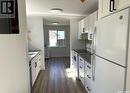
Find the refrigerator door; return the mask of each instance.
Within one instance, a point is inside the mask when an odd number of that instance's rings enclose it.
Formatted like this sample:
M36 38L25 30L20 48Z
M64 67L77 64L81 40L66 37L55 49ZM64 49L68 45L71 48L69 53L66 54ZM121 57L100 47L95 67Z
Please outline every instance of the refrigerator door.
M123 66L126 66L126 53L127 49L128 27L128 23L129 9L126 9L122 11L109 16L104 18L99 21L99 25L98 25L95 38L96 38L96 51L95 53L100 56L114 62Z
M94 90L95 88L94 93L120 93L118 92L123 91L124 87L125 75L125 68L122 67L114 64L101 58L97 57L95 57L96 61L95 75L94 88Z

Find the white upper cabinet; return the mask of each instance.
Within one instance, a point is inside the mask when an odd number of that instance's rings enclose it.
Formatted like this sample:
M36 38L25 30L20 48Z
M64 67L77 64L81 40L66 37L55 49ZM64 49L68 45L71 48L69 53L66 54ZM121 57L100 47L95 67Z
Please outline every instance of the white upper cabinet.
M93 13L89 16L89 25L88 36L88 40L92 40L93 36L93 33L95 29L95 23L97 20L97 11Z
M112 13L118 11L127 7L130 6L130 0L99 0L99 1L98 5L99 3L98 7L99 5L98 14L98 19L99 19Z
M111 13L110 10L109 6L110 8L110 0L99 0L98 7L99 5L98 14L99 19L100 18L107 15L107 14Z
M88 33L88 39L91 40L92 39L91 36L93 32L95 27L95 23L97 19L97 11L93 13L88 16L80 21L79 22L79 26L78 39L81 39L81 34L84 33Z
M82 33L88 33L89 31L89 20L90 22L89 17L86 17L84 20L84 32Z
M79 21L78 26L78 39L82 39L81 38L82 27L81 23L82 25L81 21Z
M116 8L121 9L125 8L129 6L130 6L130 0L117 0L118 7Z
M81 39L81 35L85 30L84 24L84 20L83 18L80 22L79 20L79 28L78 35L78 39Z

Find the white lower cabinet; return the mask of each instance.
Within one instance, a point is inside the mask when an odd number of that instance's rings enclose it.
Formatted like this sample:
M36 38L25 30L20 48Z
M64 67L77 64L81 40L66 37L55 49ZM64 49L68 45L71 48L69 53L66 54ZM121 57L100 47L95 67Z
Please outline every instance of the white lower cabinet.
M84 59L79 56L79 78L81 81L83 85L85 85L84 78Z
M34 83L36 78L36 64L35 60L32 60L31 63L31 73L32 77L31 75L32 79L32 87Z
M93 87L92 74L92 68L91 64L90 64L85 60L81 57L79 55L79 78L84 86L88 93L93 93L92 90L93 92Z
M70 64L71 69L74 73L77 78L78 76L78 55L73 49L71 52L71 66Z
M36 80L40 70L41 70L41 54L39 52L31 61L31 72L32 82L32 86L33 86Z
M92 68L90 64L85 61L85 87L88 92L88 93L92 93Z

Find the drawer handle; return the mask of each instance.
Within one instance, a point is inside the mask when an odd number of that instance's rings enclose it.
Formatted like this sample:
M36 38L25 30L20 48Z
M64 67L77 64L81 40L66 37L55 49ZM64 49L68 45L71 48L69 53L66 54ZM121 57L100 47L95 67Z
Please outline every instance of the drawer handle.
M80 61L83 61L81 58Z
M37 62L35 62L35 69L37 66Z
M79 77L84 78L82 76Z
M81 65L80 68L82 69Z
M88 65L86 66L90 69L92 68Z
M86 76L90 79L92 78L88 75Z
M87 86L88 91L90 91L92 90L88 87Z

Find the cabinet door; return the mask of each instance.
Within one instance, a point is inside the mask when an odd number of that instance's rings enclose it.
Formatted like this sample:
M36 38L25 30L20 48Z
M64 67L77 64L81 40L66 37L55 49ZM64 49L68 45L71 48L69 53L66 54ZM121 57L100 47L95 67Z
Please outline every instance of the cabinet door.
M130 6L130 0L117 0L118 4L118 10L125 8L129 6Z
M86 17L84 20L84 33L88 33L89 31L89 17Z
M79 27L78 34L78 39L81 39L82 27L82 21L79 21L78 26L79 26L78 29Z
M31 63L31 67L32 79L32 87L36 79L36 63L33 59Z
M99 18L103 17L111 13L109 10L110 10L110 0L99 0L99 4L98 7L99 5L98 16Z
M89 24L89 32L93 32L94 31L95 23L97 19L97 11L93 13L89 16L89 21L90 19Z
M39 55L36 61L37 61L36 73L36 77L37 77L40 71L41 67L41 57Z
M72 67L74 68L72 68L76 77L78 77L78 56L77 52L73 51L72 52Z
M95 29L95 23L97 19L97 11L93 13L89 16L89 27L88 36L88 40L92 40L93 36L93 33Z
M79 78L81 81L83 85L85 85L84 78L84 62L83 57L82 59L79 55Z
M71 60L70 67L73 71L74 69L74 62L73 51L71 51Z

